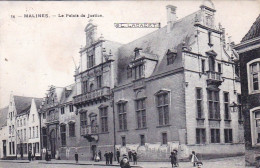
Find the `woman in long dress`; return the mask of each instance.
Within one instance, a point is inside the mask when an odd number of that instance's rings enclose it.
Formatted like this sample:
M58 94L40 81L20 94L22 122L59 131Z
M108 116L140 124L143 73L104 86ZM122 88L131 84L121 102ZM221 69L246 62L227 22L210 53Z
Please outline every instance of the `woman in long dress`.
M192 151L191 162L193 163L193 167L196 167L196 163L198 162L198 159L196 155L195 151Z

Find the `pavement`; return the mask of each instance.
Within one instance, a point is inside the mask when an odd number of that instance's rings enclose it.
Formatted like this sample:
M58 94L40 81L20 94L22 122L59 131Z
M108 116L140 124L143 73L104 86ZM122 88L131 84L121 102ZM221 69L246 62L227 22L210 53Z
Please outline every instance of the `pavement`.
M0 168L5 162L5 165L11 164L16 165L23 165L23 167L36 167L32 165L37 165L37 167L60 167L64 168L73 167L85 167L90 168L94 167L97 168L101 167L105 168L114 167L120 167L118 163L114 162L113 163L112 165L105 165L104 161L97 162L91 161L80 161L77 165L74 160L52 160L47 162L44 160L39 160L33 161L30 163L26 160L0 160ZM201 161L203 162L203 168L240 168L245 167L244 156L239 156L241 157L232 157L217 159L205 160ZM137 165L132 165L133 163L131 162L131 167L142 168L171 168L171 166L170 162L140 162L139 161ZM188 162L180 162L179 165L180 168L192 168L192 163Z

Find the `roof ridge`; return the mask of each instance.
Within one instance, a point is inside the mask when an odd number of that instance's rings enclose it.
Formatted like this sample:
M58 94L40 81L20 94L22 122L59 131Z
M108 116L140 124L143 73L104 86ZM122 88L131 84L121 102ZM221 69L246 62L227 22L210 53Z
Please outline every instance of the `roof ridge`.
M167 27L167 23L166 25L156 30L149 33L134 40L128 43L122 45L120 48L126 45L133 43L138 40L142 38L144 38L152 34L157 32L158 31L162 29L165 29ZM196 13L200 12L202 10L198 10L188 15L183 17L180 19L176 20L176 22L174 22L172 26L176 24L176 23L180 23L181 22L188 17L189 17L195 14Z

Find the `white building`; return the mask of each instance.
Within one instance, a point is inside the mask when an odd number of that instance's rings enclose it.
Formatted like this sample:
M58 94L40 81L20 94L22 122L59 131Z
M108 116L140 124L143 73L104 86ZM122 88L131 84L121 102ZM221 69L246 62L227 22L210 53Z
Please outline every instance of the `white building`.
M28 156L28 152L30 149L35 156L40 156L39 152L40 145L39 147L40 142L39 129L40 125L39 118L37 111L37 107L38 109L42 100L43 99L36 98L19 96L11 95L10 100L7 117L7 127L8 131L7 146L7 158L23 158ZM37 139L36 137L37 133L38 132Z

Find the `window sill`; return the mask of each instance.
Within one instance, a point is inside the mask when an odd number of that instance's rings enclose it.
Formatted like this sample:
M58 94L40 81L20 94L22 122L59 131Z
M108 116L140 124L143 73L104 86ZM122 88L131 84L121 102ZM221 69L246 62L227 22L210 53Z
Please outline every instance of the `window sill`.
M258 94L260 93L260 90L253 90L255 91L251 91L250 90L249 95Z
M156 128L169 127L172 125L168 124L166 125L162 125L156 126Z
M129 130L119 130L116 132L127 132Z
M214 121L221 121L221 119L216 119L210 118L207 120Z
M196 120L205 120L205 118L196 118Z
M233 120L229 119L224 119L224 121L232 122L231 121Z
M148 128L146 127L142 127L144 128L137 128L134 130L144 130Z
M107 132L101 132L98 134L109 134L108 130Z

